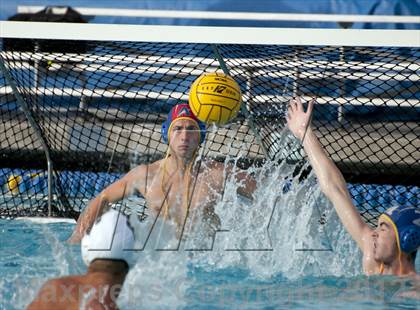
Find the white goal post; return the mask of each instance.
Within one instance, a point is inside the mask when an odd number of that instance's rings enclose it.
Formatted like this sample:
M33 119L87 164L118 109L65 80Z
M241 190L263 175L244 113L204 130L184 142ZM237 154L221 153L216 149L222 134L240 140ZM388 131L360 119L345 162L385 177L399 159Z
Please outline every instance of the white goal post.
M279 45L314 45L337 46L378 46L420 47L420 30L394 30L352 29L316 29L292 28L229 27L187 26L168 26L93 24L63 23L33 22L0 21L0 37L5 38L48 39L75 40L125 41L140 42L163 42L186 43L229 44L256 44Z

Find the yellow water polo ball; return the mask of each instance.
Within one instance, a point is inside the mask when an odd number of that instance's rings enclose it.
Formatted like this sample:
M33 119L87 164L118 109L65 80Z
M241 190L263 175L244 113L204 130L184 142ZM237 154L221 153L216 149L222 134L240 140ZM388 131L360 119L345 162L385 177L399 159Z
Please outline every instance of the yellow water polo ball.
M231 77L223 73L214 72L212 73L205 73L196 79L191 86L189 96L189 105L192 111L200 121L207 123L215 123L219 125L222 125L232 120L237 114L240 109L241 103L241 91L237 82Z

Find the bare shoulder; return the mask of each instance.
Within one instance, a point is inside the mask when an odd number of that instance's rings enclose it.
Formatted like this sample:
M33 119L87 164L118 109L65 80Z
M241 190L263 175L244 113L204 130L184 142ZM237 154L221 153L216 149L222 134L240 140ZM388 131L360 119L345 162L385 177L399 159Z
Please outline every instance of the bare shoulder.
M36 297L33 301L29 304L27 309L31 310L38 309L36 310L43 309L47 309L56 308L58 305L58 296L62 295L64 290L74 282L71 278L74 277L65 277L63 278L58 278L49 280L43 284Z
M51 279L44 283L39 292L39 295L43 294L47 294L52 291L54 290L56 292L64 285L65 285L66 282L67 281L62 278L58 278L54 279Z
M148 165L141 164L130 170L126 175L126 177L131 177L140 175L147 169L146 166Z
M80 278L82 277L78 276L74 275L75 276L68 276L49 280L43 285L42 289L49 290L54 289L58 292L65 290L67 286L72 286L76 285L80 283Z
M158 172L161 160L148 164L143 164L137 166L131 170L121 179L123 183L121 184L126 184L128 192L131 193L138 192L144 195L146 191L146 187L149 182L147 181L153 178Z
M152 173L156 173L160 168L164 160L165 159L161 159L149 164L142 165L143 168L141 168L145 170L143 171L150 171Z
M142 164L137 166L129 171L124 177L127 181L137 181L143 179L147 176L154 175L158 170L160 166L162 159L157 161L150 164Z

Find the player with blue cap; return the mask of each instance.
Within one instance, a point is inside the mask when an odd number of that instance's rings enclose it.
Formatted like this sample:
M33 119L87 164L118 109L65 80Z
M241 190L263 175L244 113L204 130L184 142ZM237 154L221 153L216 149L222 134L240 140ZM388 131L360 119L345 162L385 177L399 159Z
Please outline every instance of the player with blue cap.
M379 229L383 223L388 223L394 232L395 241L398 251L398 259L401 270L403 267L403 256L410 256L409 261L415 262L417 250L420 246L420 208L399 206L400 207L392 207L388 209L379 217L378 224ZM381 273L383 272L384 266L384 262L381 265ZM400 274L404 271L400 270Z
M161 129L162 137L164 141L169 146L167 150L166 156L162 163L162 177L160 183L161 191L165 193L164 184L168 180L164 177L171 175L168 172L168 157L173 156L177 162L184 162L185 170L187 177L191 178L191 172L199 145L205 141L206 127L205 123L201 122L192 111L188 103L181 103L172 107L165 122L163 122ZM186 150L189 155L183 155L179 151L179 142L172 142L171 135L176 135L183 131L187 132L184 136L198 134L198 143L194 143L194 138L185 138L187 143L181 146ZM170 218L169 205L166 199L163 204L164 210L163 214L166 219ZM186 196L190 196L190 180L186 180ZM183 166L182 163L177 166ZM180 141L178 138L176 141Z
M175 121L184 119L191 120L195 122L197 127L196 129L199 135L200 139L199 138L200 144L204 142L205 138L206 130L206 125L202 122L195 116L190 108L188 103L182 103L174 106L170 111L167 118L163 123L161 129L162 137L165 143L169 144L171 130L172 126L175 122Z
M372 228L366 223L353 203L345 181L343 175L322 147L310 124L313 107L315 100L309 102L306 112L300 98L292 98L289 104L287 123L290 130L301 142L317 177L322 191L332 203L343 225L355 241L363 253L363 268L365 273L369 275L378 274L398 275L403 276L416 274L415 265L416 253L420 245L420 208L415 206L397 206L390 208L379 217L376 229Z
M103 206L117 202L131 195L138 194L145 198L149 210L156 216L160 216L174 222L177 226L180 239L184 229L187 217L196 214L202 220L194 222L202 224L203 229L210 235L215 233L220 225L220 220L215 211L215 206L223 195L225 187L226 176L232 175L238 184L237 192L251 199L256 187L256 180L252 175L228 162L221 162L205 156L197 156L201 145L203 145L206 137L206 124L198 119L191 110L188 103L179 103L172 107L167 117L160 128L162 140L168 146L166 156L153 162L141 164L132 169L120 179L107 186L100 194L90 201L88 206L80 216L69 242L79 242L95 221L96 215L101 213ZM147 143L158 143L152 139ZM198 212L189 212L194 209Z

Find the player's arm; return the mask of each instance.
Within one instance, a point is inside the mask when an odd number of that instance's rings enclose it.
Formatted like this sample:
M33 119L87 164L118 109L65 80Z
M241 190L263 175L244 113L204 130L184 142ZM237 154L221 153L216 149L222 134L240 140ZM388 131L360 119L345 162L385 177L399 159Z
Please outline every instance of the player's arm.
M357 243L360 248L364 251L367 238L371 233L371 229L363 220L355 206L353 204L343 176L338 168L325 152L313 131L310 124L311 114L313 109L314 99L309 103L307 112L304 111L302 103L299 98L295 98L290 101L289 106L287 122L290 131L301 141L303 140L303 146L306 153L318 179L322 191L332 203L341 221L346 229Z
M80 242L83 236L91 227L96 219L102 212L104 207L111 203L115 203L132 194L138 186L138 182L145 176L145 166L138 166L123 177L107 187L97 196L92 200L91 200L86 208L79 217L75 228L72 235L67 242L74 243Z

